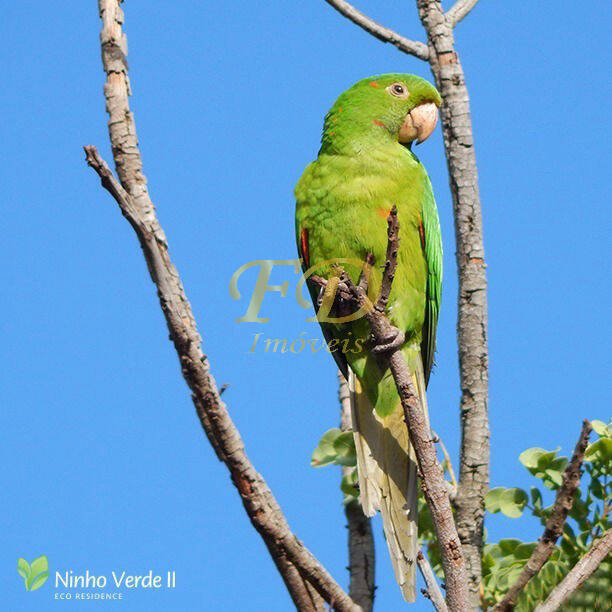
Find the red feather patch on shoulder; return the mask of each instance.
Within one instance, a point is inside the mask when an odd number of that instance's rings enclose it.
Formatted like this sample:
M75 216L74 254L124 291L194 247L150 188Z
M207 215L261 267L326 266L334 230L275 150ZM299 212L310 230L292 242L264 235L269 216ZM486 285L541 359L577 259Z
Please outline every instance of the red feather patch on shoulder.
M419 225L419 233L421 245L422 249L425 250L426 246L424 225L422 221L421 221Z
M384 123L378 119L375 118L373 121L374 125L376 125L380 127L384 127Z
M302 228L300 243L302 259L306 267L310 267L309 247L308 238L308 228Z

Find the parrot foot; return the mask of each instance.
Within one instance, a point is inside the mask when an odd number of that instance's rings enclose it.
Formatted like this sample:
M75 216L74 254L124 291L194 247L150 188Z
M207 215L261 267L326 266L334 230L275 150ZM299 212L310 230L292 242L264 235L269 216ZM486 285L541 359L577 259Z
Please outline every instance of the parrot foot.
M405 341L405 333L394 327L390 327L388 336L384 339L384 343L376 345L372 347L372 353L377 354L385 353L390 351L394 351L403 345Z

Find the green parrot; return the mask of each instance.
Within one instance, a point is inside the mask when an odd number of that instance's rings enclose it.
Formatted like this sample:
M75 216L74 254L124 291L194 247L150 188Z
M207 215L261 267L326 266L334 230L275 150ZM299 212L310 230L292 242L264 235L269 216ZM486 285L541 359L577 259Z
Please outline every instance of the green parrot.
M387 308L388 320L405 335L401 350L407 360L427 418L425 391L433 363L442 278L442 244L438 214L428 173L410 148L428 138L436 125L441 98L437 90L424 79L408 74L384 74L362 79L341 95L325 117L321 148L317 160L308 165L295 189L297 246L303 269L328 279L339 275L339 265L356 284L368 253L375 257L369 280L369 291L378 292L387 245L387 217L395 204L400 225L398 263ZM338 365L349 383L361 503L366 516L380 511L396 578L407 601L415 600L415 565L417 550L417 469L394 380L381 355L371 345L366 318L355 318L320 307L323 292L315 283L307 282L321 326Z

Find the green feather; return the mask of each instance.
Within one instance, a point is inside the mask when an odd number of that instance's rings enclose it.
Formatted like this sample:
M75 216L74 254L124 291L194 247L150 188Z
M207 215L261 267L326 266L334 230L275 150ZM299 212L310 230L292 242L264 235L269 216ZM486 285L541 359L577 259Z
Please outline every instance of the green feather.
M343 266L354 282L358 280L360 269L359 264L372 252L378 265L375 283L380 281L379 267L384 263L387 240L386 213L396 204L400 225L400 244L398 266L389 302L388 314L391 322L406 333L406 346L422 344L422 360L427 379L433 362L442 273L442 251L438 216L430 182L425 169L411 150L398 142L397 133L408 112L423 102L433 101L439 104L439 94L428 82L411 75L392 74L365 78L340 96L326 116L322 144L317 160L308 166L295 189L297 242L300 246L303 229L308 231L309 265L336 258L349 258L357 263ZM377 396L393 396L393 387L365 346L361 352L344 354L352 370L360 377L379 414L384 415L395 408ZM325 335L339 340L360 338L366 343L368 328L364 319L351 323L338 325L322 324ZM405 82L411 94L405 101L392 97L385 88L397 81ZM316 273L326 276L330 274L331 267L327 266ZM426 245L423 250L420 229L422 223ZM391 389L378 389L380 384Z
M442 247L437 209L427 171L407 145L400 144L400 130L409 113L421 104L440 103L439 93L429 83L413 75L392 74L373 77L360 81L340 96L326 116L321 148L317 160L308 166L296 187L296 229L298 248L305 270L318 265L316 273L326 278L339 274L329 262L343 259L342 267L356 283L366 256L371 253L376 261L368 283L376 297L387 249L387 213L396 205L400 225L398 263L386 311L390 322L405 333L405 342L401 349L409 367L427 419L425 388L433 363L442 278ZM343 351L335 350L334 357L351 384L351 409L358 468L361 504L368 517L380 509L386 537L397 580L407 601L413 601L416 593L415 566L417 547L417 470L395 384L385 360L371 352L368 321L363 317L353 321L321 323L326 340L335 339ZM316 307L320 288L309 282L309 288ZM410 127L402 134L412 137L414 130Z

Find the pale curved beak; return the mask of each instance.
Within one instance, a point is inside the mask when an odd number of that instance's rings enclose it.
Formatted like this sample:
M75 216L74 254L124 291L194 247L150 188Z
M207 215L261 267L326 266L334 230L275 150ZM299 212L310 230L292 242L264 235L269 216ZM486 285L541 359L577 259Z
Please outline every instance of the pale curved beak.
M406 117L400 129L398 139L400 143L407 143L416 140L418 145L429 137L433 131L437 123L438 115L438 109L435 103L423 103L414 108Z

